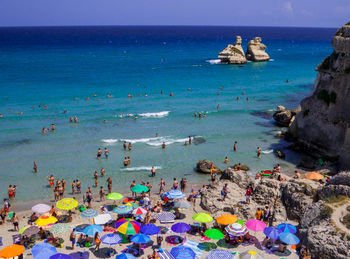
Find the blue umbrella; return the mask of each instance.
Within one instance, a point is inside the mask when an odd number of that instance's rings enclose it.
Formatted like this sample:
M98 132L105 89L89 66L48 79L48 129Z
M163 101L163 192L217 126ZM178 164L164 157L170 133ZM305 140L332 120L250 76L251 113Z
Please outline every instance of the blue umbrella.
M180 199L185 197L185 194L182 192L178 190L172 190L168 192L164 194L164 195L170 199Z
M231 259L235 256L229 251L220 249L213 249L215 250L211 250L209 254L208 254L206 258L209 259L218 259L216 258L225 259Z
M283 231L279 229L274 227L268 227L263 230L263 231L266 236L274 240L276 240L280 237L279 236L282 232Z
M92 209L88 209L84 211L83 211L80 216L84 218L91 218L95 217L99 214L96 210Z
M172 224L171 230L176 233L183 233L188 232L191 228L188 224L180 222L181 223L177 223L173 225Z
M196 256L195 252L190 248L188 247L182 246L178 246L171 249L170 254L176 259L194 259Z
M51 256L50 255L49 259L72 259L72 257L70 255L59 253L56 254Z
M279 229L283 232L288 232L294 234L298 231L297 230L296 227L290 224L286 223L282 223L282 224L277 225L277 229Z
M150 237L144 234L137 234L133 236L130 239L132 242L140 244L143 243L147 243L151 241Z
M123 253L121 254L116 256L115 258L118 259L136 259L136 257L129 253Z
M102 243L110 245L114 245L119 244L122 240L122 239L118 234L110 233L112 234L107 234L101 237L101 239Z
M92 235L92 236L96 234L94 233L99 233L103 231L103 230L102 226L98 225L90 225L88 226L82 230L82 234L83 233L87 235Z
M89 252L85 251L86 252L77 252L71 253L68 255L70 255L72 259L89 259Z
M49 244L45 243L41 243L33 246L33 247L31 250L32 255L34 259L46 259L50 257L52 255L57 254L57 251L55 247Z
M121 205L113 209L113 213L114 212L121 215L129 214L133 209L133 207L129 205Z
M300 243L300 242L299 238L295 235L291 233L287 232L283 232L279 235L279 239L286 244L291 245L296 245Z
M154 235L159 233L160 232L160 228L153 224L144 224L146 225L142 225L140 229L140 232L147 235Z

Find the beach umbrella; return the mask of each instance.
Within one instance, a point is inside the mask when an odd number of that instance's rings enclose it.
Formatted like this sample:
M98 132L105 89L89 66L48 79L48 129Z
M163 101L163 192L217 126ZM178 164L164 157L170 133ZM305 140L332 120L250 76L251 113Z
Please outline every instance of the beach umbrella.
M135 202L135 199L131 198L125 198L123 201L123 203L130 203Z
M34 259L46 259L55 254L57 254L57 250L53 245L46 243L41 243L33 246L33 247L31 250L32 255Z
M54 225L50 228L49 232L50 231L53 234L59 234L67 232L69 229L69 225L65 223L58 223Z
M188 232L191 228L188 224L181 222L179 223L177 223L171 226L171 230L176 233L183 233Z
M178 200L174 202L174 206L172 207L176 208L181 209L186 209L191 208L192 205L187 201L183 199L182 200Z
M172 190L168 192L163 195L167 197L170 199L180 199L185 197L185 195L182 191L178 190Z
M258 232L262 231L266 228L266 224L263 221L255 219L250 219L252 220L248 220L245 225L247 228L256 232Z
M245 225L245 222L241 219L237 219L239 220L235 223L237 223L243 226Z
M238 218L234 215L230 214L225 214L221 216L216 219L217 223L223 225L227 225L232 224L236 222L237 222Z
M130 191L137 193L148 192L149 190L150 189L146 186L142 185L136 185L130 189L132 190Z
M279 236L280 232L281 233L283 232L279 229L274 227L268 227L264 229L263 232L266 236L274 240L277 240Z
M139 204L134 202L130 202L132 203L125 203L125 205L128 205L133 207L134 208L140 207L139 206Z
M112 218L110 214L100 214L95 217L94 218L94 223L98 225L103 225L107 223L112 220Z
M64 210L71 210L78 206L78 202L75 199L71 198L65 198L61 200L60 200L56 203L56 207L59 209Z
M129 219L120 219L115 223L115 227L117 231L125 235L134 235L138 233L139 233L141 225L141 224L133 220Z
M151 239L148 235L142 234L137 234L133 236L130 239L131 242L139 244L147 243L151 241Z
M84 229L88 226L90 225L88 224L81 224L77 226L74 228L75 233L76 232L78 232L82 233L83 229Z
M194 221L201 223L208 223L212 221L213 221L213 219L209 214L205 213L199 213L197 214L192 217Z
M108 245L114 245L119 244L122 240L122 239L119 235L114 233L109 233L111 234L107 234L101 237L101 242Z
M40 229L36 226L27 226L23 228L19 231L19 233L27 236L31 236L36 234L39 233Z
M232 252L226 250L218 249L213 249L215 250L211 250L209 254L205 257L208 259L219 259L217 258L224 259L233 259L234 257L232 253Z
M86 210L85 210L79 215L83 218L91 218L95 217L99 214L96 210L92 209L88 209Z
M178 246L171 249L170 254L176 259L194 259L196 256L195 252L190 248L188 247L182 246Z
M176 217L173 213L169 212L164 212L162 213L157 213L153 214L153 218L154 218L160 221L161 222L169 222L174 221L174 220Z
M21 245L14 244L9 246L8 246L1 250L0 253L0 258L10 258L15 257L21 255L25 251L25 247Z
M283 232L288 232L294 234L298 231L297 230L296 227L288 223L282 223L278 225L277 226L276 228L281 230Z
M223 239L224 237L224 235L220 230L216 229L208 229L210 230L206 230L204 233L205 236L211 239L218 240Z
M39 226L45 226L47 225L56 223L58 221L57 218L56 218L52 216L42 216L38 218L34 223Z
M279 235L279 239L286 244L291 245L296 245L300 243L300 242L299 238L295 235L291 233L287 232L283 232Z
M119 200L123 198L123 195L119 193L111 193L107 195L106 198L112 200Z
M321 174L317 172L310 172L306 174L305 177L305 178L315 180L319 180L324 179L324 176Z
M113 213L114 212L121 215L130 214L128 213L132 212L133 208L132 206L126 205L119 205L119 206L113 209Z
M141 215L147 213L147 210L143 208L139 207L137 208L135 208L132 213L134 215Z
M241 225L237 223L233 223L235 224L228 225L225 229L230 235L237 236L243 236L247 234L248 232L247 228L246 227Z
M88 226L81 231L83 233L87 235L91 235L92 236L96 234L94 233L101 233L103 230L102 226L98 225L90 225Z
M153 224L144 224L146 225L142 225L140 229L140 232L147 235L154 235L159 233L160 232L160 228Z
M86 252L77 252L71 253L68 255L70 255L72 259L89 259L89 252L85 251Z
M69 255L61 253L56 253L58 254L55 254L49 257L49 259L71 259L73 258Z
M121 254L116 256L115 258L118 259L135 259L137 258L133 255L129 253L123 253Z
M248 251L241 253L240 256L241 259L263 259L264 257L260 254L255 251Z
M43 213L49 212L51 209L51 207L49 205L45 204L38 204L32 207L32 211L40 214Z

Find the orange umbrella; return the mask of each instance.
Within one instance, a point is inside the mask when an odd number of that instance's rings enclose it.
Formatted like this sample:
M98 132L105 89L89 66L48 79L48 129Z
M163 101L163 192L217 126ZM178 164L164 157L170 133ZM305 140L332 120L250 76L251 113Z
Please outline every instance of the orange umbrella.
M238 219L235 215L227 214L225 214L223 215L216 219L216 220L218 224L227 225L235 223Z
M25 247L21 245L14 244L9 246L0 251L0 258L12 258L21 255L25 251Z
M315 180L320 180L324 178L325 177L321 174L317 172L310 172L306 174L305 177L305 178Z

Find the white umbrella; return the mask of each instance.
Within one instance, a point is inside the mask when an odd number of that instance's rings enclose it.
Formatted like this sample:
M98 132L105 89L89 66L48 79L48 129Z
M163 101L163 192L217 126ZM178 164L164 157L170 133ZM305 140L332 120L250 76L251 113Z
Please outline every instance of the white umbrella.
M49 212L51 208L49 205L45 204L38 204L34 206L33 205L32 210L33 212L40 213L40 214L43 213Z
M112 221L112 218L110 214L101 214L93 218L94 219L94 223L98 225L102 225L108 223L111 219Z

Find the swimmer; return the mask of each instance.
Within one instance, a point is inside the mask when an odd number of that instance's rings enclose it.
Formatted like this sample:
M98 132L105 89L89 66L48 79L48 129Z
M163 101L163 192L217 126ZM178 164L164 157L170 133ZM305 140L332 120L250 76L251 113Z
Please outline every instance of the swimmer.
M239 96L238 97L237 95L236 100L239 101Z
M191 88L187 88L188 91L191 91Z
M137 114L134 118L136 121L138 118Z
M160 94L163 94L163 91L161 90Z
M33 169L36 174L37 172L37 168L38 170L36 162L34 160L33 165Z
M249 97L246 97L246 100L249 101Z
M51 131L55 131L55 124L51 124Z
M301 174L297 171L295 171L295 174L293 178L296 179L300 179L301 178Z
M188 140L190 146L192 143L192 139L190 135L189 138L189 142Z
M93 97L97 97L97 94L93 94Z
M126 150L127 148L127 142L125 140L123 143L123 149Z
M159 134L157 133L156 132L155 137L159 137Z
M138 95L139 96L141 97L142 95L140 91Z
M123 161L123 163L125 167L128 166L128 160L126 156Z
M76 98L75 96L74 100L78 100L77 96Z
M194 115L195 119L197 116L197 112L195 112Z
M145 93L145 97L148 97L148 95L149 94Z
M198 114L199 118L203 117L202 116L202 113L200 111Z
M236 140L234 143L234 152L238 151L237 150L237 144L238 144Z
M188 145L187 141L185 141L184 146L187 146Z
M78 119L76 115L74 118L74 122L77 123L78 121Z
M47 109L47 108L46 104L43 108L43 109Z
M50 132L50 129L48 128L45 130L48 132Z
M166 145L165 142L163 142L162 147L162 149L165 149Z
M127 161L128 165L130 165L131 161L130 157L127 157Z
M203 118L206 118L206 114L203 114Z
M222 86L220 86L220 89L223 90L225 88Z
M98 148L97 157L98 160L101 158L102 152L101 148Z
M72 115L70 118L70 123L74 123L72 122L74 121Z
M101 173L101 177L104 177L105 173L105 172L104 168L101 168L100 173Z
M230 163L229 162L229 160L227 156L226 155L224 162L226 164Z
M67 114L68 112L68 110L66 110L62 113Z
M156 170L152 165L151 173L152 177L155 177L156 175Z
M169 93L171 94L168 96L173 97L174 96L173 93Z
M220 92L216 92L217 95L220 95Z
M0 114L0 118L4 117L2 116L4 115Z
M257 157L260 158L261 152L261 150L259 146L257 149Z
M217 110L221 109L220 108L220 104L217 105Z
M45 134L46 132L46 128L44 126L42 129L42 133Z
M21 111L17 113L20 115L23 115L23 112Z
M129 143L128 148L129 151L133 150L132 149L132 145L133 144Z
M245 91L244 92L243 90L242 95L245 95Z
M104 151L105 158L108 159L109 153L109 152L108 148L105 148Z
M94 173L95 185L96 188L98 185L98 175L96 170Z
M86 97L87 102L89 99L90 101L90 97Z

